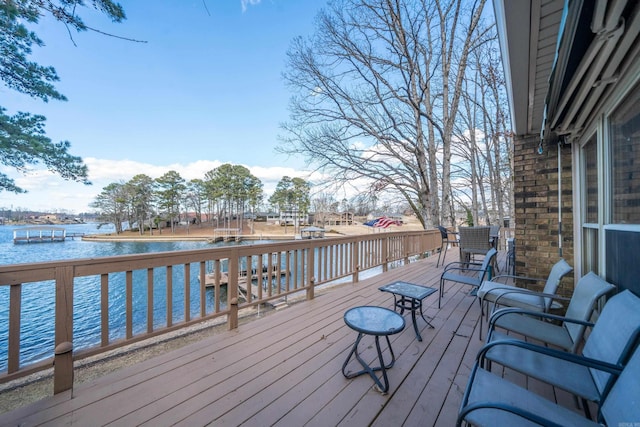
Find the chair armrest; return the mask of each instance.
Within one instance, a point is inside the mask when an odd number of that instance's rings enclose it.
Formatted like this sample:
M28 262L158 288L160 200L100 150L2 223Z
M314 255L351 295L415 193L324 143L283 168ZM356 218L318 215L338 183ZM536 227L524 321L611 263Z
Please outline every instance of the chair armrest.
M483 366L486 359L486 353L494 347L503 346L508 346L519 347L534 352L570 362L579 365L606 372L615 375L619 375L623 369L623 365L609 363L604 361L587 357L573 353L534 344L520 340L512 339L503 339L490 342L482 347L476 356L476 362Z
M444 271L443 272L441 276L441 280L446 273L451 272L457 271L472 272L481 272L485 270L474 268L455 267Z
M491 281L496 282L498 278L499 279L505 278L510 279L518 280L537 281L543 281L547 280L543 278L538 278L523 276L512 275L508 275L504 274L506 275L499 275L492 278Z
M564 427L564 426L553 422L539 415L518 407L501 402L491 402L488 401L484 402L479 402L465 406L460 409L456 423L456 426L461 426L467 415L476 410L485 409L493 409L511 413L515 416L525 419L545 427Z
M444 271L447 271L449 268L460 269L463 267L455 267L459 265L462 266L481 266L482 264L483 263L472 262L466 263L468 262L453 262L449 263L445 266ZM467 269L469 268L464 268Z
M533 296L537 296L541 298L550 298L554 300L570 301L570 298L560 296L556 294L551 294L540 292L532 291L527 289L510 287L510 289L506 289L500 293L500 295L496 298L495 303L496 305L500 305L500 299L509 294L524 294ZM492 292L504 289L505 288L495 288L486 292L487 294Z
M541 312L527 310L516 308L504 308L494 312L489 319L489 328L491 329L499 318L506 315L512 314L525 315L542 319L555 320L562 322L572 323L592 327L596 324L592 322L585 321L578 319L572 318Z
M477 360L472 369L462 400L461 405L456 422L456 426L460 427L467 415L476 410L485 409L494 409L511 413L512 414L521 418L529 420L541 425L553 427L564 427L545 419L536 414L514 406L501 402L492 402L488 401L482 402L477 402L469 405L468 402L479 365Z

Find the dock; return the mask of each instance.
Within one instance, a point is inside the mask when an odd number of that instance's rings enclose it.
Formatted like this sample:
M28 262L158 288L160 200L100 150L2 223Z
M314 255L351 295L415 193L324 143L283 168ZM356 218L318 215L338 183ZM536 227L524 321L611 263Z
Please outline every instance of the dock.
M214 237L208 241L211 243L235 241L240 241L242 237L242 230L238 228L218 228L214 230Z
M67 236L66 229L59 227L27 227L13 230L13 243L29 243L52 242L64 242Z
M63 242L67 239L81 238L86 234L81 232L67 232L65 228L60 227L42 226L36 226L30 227L14 229L13 234L13 243L31 243L54 242Z
M257 298L260 293L259 287L264 285L264 282L273 284L278 277L284 277L287 275L287 271L282 269L278 269L278 266L274 265L270 274L268 272L268 267L263 266L261 274L255 269L251 270L250 290L248 289L247 280L247 276L248 272L245 270L241 270L238 276L238 284L240 293L246 300L246 294L250 291L253 298ZM216 272L206 274L205 279L205 287L212 287L216 286ZM219 286L227 286L229 281L228 272L219 272ZM281 306L282 302L270 303L276 308ZM263 292L267 292L264 288L263 288Z
M287 274L286 270L278 270L278 266L273 265L271 274L268 274L268 267L264 266L260 274L255 268L251 270L251 280L254 281L263 280L268 277L272 281L278 276L283 277ZM211 287L216 285L216 272L206 274L205 279L205 286ZM242 286L246 283L246 279L248 274L247 270L241 270L238 276L238 283ZM228 273L225 271L220 273L219 285L227 285L229 281Z

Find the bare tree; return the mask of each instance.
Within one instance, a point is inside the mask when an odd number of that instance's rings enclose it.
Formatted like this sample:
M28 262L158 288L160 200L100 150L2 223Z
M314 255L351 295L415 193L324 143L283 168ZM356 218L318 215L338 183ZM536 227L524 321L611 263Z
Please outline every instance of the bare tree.
M325 172L333 181L348 185L358 181L374 192L396 192L404 198L425 228L440 221L437 152L442 152L442 205L449 205L451 189L448 181L451 155L450 146L469 54L480 37L476 30L486 0L471 2L458 0L337 0L319 14L316 33L308 40L296 38L288 53L288 67L284 76L294 93L291 102L291 119L283 127L287 132L279 149L290 154L301 154L318 170Z
M494 31L488 31L486 42L472 53L467 78L464 83L462 106L456 126L457 139L452 146L452 151L455 157L452 168L453 187L455 200L470 213L473 223L478 224L482 216L485 224L502 224L512 199L511 166L512 147L507 122L505 82L500 71L498 48Z

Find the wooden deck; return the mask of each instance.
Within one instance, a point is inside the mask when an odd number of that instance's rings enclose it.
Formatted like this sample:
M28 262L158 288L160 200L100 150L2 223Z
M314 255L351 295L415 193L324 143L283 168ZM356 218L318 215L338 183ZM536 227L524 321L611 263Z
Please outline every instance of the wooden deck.
M398 361L389 371L390 391L385 396L374 389L372 380L365 375L350 380L343 377L341 367L357 334L345 325L342 315L349 308L361 305L393 306L390 294L378 291L379 286L399 279L436 287L443 267L435 268L436 258L429 258L353 284L348 284L317 295L314 300L301 302L241 326L236 330L219 333L192 344L75 387L72 394L65 392L0 416L0 425L114 425L255 426L275 425L288 426L372 425L381 426L399 425L412 426L453 425L475 354L482 344L477 335L480 308L475 298L467 295L468 287L450 284L446 288L442 309L437 309L438 293L425 299L425 315L432 317L433 330L419 318L423 342L417 341L408 315L405 331L390 338ZM571 397L511 372L504 372L512 379L552 398L572 405ZM375 347L371 345L363 354L368 358L374 358Z

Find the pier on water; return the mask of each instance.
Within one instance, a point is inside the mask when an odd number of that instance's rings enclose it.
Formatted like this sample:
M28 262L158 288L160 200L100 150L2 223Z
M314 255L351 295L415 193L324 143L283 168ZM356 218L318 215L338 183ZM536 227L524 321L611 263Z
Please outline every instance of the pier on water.
M37 227L29 227L13 230L13 243L29 243L52 242L63 242L68 238L82 237L85 233L67 233L65 228L59 227L48 227L41 226Z
M239 228L218 228L214 230L214 237L211 239L209 239L211 243L235 241L240 241L242 237L242 230Z

